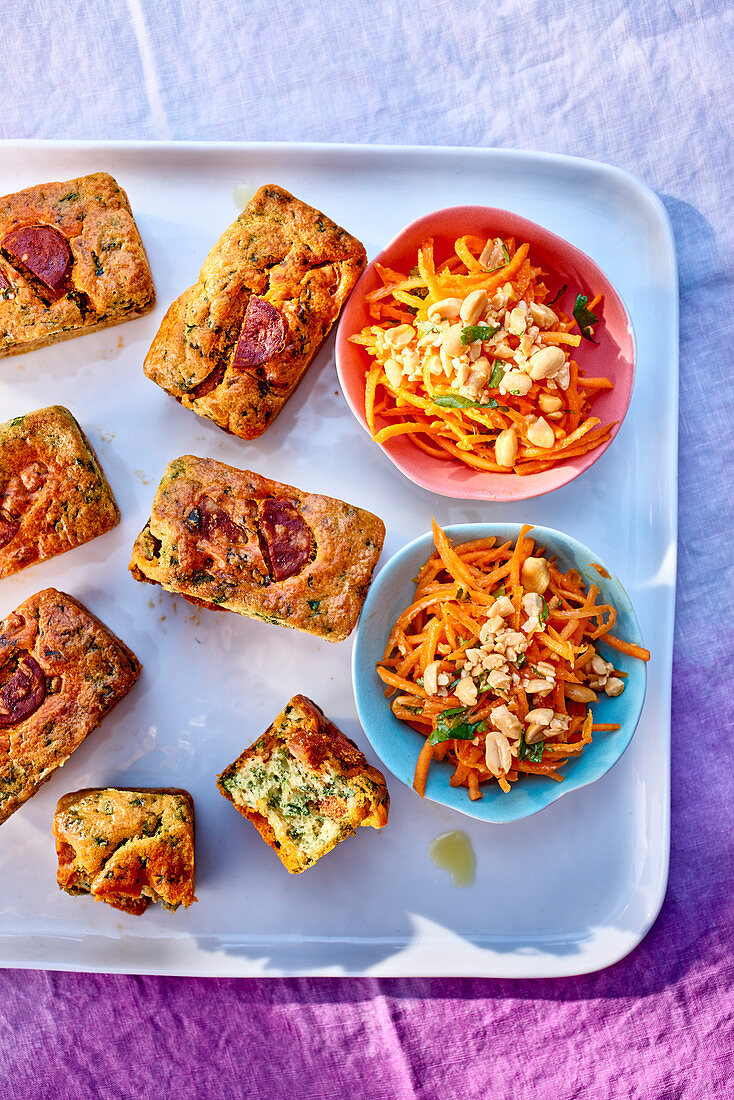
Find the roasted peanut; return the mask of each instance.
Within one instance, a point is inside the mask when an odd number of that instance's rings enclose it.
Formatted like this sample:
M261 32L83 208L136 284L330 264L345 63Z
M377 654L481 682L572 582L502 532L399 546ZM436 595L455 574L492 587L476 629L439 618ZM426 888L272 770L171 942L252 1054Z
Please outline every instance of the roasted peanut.
M546 591L550 583L550 572L546 558L529 556L523 563L521 571L521 582L526 591L537 593L541 595Z
M509 428L500 432L495 441L495 455L497 464L505 468L512 468L516 459L518 448L518 441L516 432L514 428Z
M544 739L546 734L546 727L537 723L528 726L525 732L525 742L530 745L535 744Z
M514 739L519 739L522 729L522 724L516 715L511 712L507 706L503 705L493 709L490 715L490 720L496 729L509 738Z
M454 690L454 694L458 697L462 704L466 706L471 706L476 702L477 696L477 687L473 680L468 677L464 677L459 682Z
M495 730L490 730L486 732L485 751L485 758L488 770L496 777L504 776L512 765L512 755L507 737Z
M387 345L396 349L401 349L407 346L415 336L415 331L411 325L407 324L402 324L393 328L386 330L384 340Z
M534 353L530 358L528 362L530 376L535 380L551 377L565 365L565 354L558 346L548 346Z
M543 417L538 417L529 425L527 433L528 438L535 446L546 449L551 447L556 439L552 428Z
M457 298L447 298L439 301L430 306L427 312L427 316L428 320L433 322L448 319L453 319L458 318L462 304L462 300Z
M401 364L393 358L389 358L384 364L384 368L388 381L393 388L398 390L402 382L403 373Z
M487 308L488 302L488 297L486 291L480 288L469 293L464 300L459 311L459 315L462 321L468 325L474 325L479 319Z
M500 392L522 395L526 395L532 387L532 379L526 374L520 371L511 370L505 373L500 385Z
M430 695L436 695L438 690L438 675L441 665L441 661L432 661L426 668L423 675L423 685L426 692Z
M563 401L557 396L549 394L541 393L538 399L538 403L541 410L547 414L552 414L558 412L563 407Z
M554 712L552 708L536 708L528 712L524 720L528 724L533 725L548 726L554 717Z
M564 684L564 692L565 696L573 701L582 703L597 702L598 698L595 692L590 688L584 685L568 682Z
M442 335L442 348L450 357L459 357L466 350L466 346L462 343L461 336L463 329L461 324L454 324Z
M529 311L534 322L540 329L548 329L558 322L558 318L554 311L547 305L533 302L529 306Z

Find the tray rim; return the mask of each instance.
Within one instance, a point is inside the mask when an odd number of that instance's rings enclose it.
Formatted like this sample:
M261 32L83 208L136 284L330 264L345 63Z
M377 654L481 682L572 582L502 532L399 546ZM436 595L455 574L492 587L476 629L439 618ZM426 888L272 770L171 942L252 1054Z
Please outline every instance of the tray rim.
M482 945L481 938L463 942L471 955L486 954L488 966L483 970L414 965L408 970L392 968L390 955L366 969L319 967L276 971L260 968L257 960L222 953L226 966L211 965L218 955L195 948L196 967L128 962L93 964L59 958L58 945L82 942L78 935L18 935L0 932L0 948L11 941L19 948L16 958L0 957L0 967L83 973L140 974L187 977L399 977L426 977L430 976L539 978L572 976L598 972L619 962L638 946L657 919L666 895L670 864L671 772L671 739L669 734L663 772L665 792L665 820L662 824L663 857L651 892L655 898L638 930L604 957L590 959L586 953L566 958L562 955L500 953ZM266 141L240 142L194 140L70 139L1 138L0 151L8 150L88 154L92 151L164 154L249 152L253 154L286 153L303 156L365 156L385 158L396 155L426 158L456 155L480 161L487 157L553 165L590 176L601 174L623 182L643 199L664 237L671 278L671 334L675 371L671 413L675 428L670 458L672 465L670 515L673 566L677 566L679 413L679 317L678 260L671 220L662 201L656 193L632 173L617 166L574 155L492 146L433 145ZM138 942L162 946L196 941L185 932L165 939L134 936L115 938L93 934L83 937L108 946ZM671 690L677 571L671 585L670 660L665 662L663 685L667 702L665 717L670 732L671 721ZM520 960L551 960L552 966L533 969L504 964ZM375 943L375 937L331 937L334 941ZM384 939L402 949L415 941L409 937ZM244 946L265 946L266 941L253 937L237 941ZM594 936L577 939L578 944L593 943ZM42 957L56 948L56 959ZM422 945L430 945L430 937L422 937Z

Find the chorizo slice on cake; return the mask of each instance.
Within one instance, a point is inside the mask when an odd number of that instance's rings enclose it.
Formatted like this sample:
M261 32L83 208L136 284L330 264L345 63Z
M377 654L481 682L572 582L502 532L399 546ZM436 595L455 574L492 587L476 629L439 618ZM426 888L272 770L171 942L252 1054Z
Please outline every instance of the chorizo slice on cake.
M370 512L330 497L317 495L211 459L183 456L169 463L156 493L150 519L134 544L130 568L135 579L156 584L208 608L230 611L311 633L335 643L346 638L355 626L383 545L385 529L381 520Z
M182 294L169 309L145 360L145 374L188 408L241 438L253 439L261 435L280 412L320 348L366 264L366 253L361 243L325 215L275 184L261 187L236 220L214 246L205 261L197 283Z
M383 774L369 764L359 748L331 722L314 702L300 694L292 698L267 731L217 778L218 789L256 829L277 854L289 873L301 873L364 825L381 830L388 822L389 795Z

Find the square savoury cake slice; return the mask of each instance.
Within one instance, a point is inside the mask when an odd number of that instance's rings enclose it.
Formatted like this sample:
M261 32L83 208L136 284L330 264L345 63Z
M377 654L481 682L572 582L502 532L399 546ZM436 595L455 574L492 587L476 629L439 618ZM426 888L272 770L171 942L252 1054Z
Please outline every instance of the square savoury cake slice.
M109 485L91 447L72 414L63 406L52 406L31 412L0 425L0 578L79 546L114 528L119 521L120 515Z
M53 820L53 829L58 859L57 883L61 889L71 894L87 894L129 914L141 915L152 902L161 901L164 908L170 910L189 906L197 900L194 893L194 810L192 797L184 790L165 788L149 789L90 788L68 793L59 800Z
M140 674L141 666L132 652L77 600L51 587L32 596L0 622L0 824L36 792L71 755L117 703L127 695Z
M369 764L360 750L328 719L314 702L301 694L292 698L267 731L217 778L218 789L256 829L277 854L290 873L301 873L363 825L381 830L388 822L389 796L384 776Z
M155 303L155 291L146 254L126 195L110 174L99 172L69 181L41 184L0 198L0 357L14 355L130 320L151 310Z
M344 640L355 626L383 545L385 527L381 520L370 512L329 497L308 493L249 471L240 470L211 459L184 456L169 463L155 496L150 520L134 544L130 569L137 580L152 582L205 607L232 611L265 621L305 631L334 642Z
M241 438L254 439L264 432L292 394L328 334L367 262L363 244L323 214L275 184L263 185L207 255L197 283L182 294L168 310L145 361L145 374L188 408Z

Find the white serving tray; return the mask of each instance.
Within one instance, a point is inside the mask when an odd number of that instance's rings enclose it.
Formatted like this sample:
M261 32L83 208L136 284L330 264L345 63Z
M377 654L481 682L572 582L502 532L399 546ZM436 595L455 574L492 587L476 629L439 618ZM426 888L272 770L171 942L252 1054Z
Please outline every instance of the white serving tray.
M114 489L123 517L120 527L91 544L0 582L0 616L43 587L55 585L78 597L133 648L145 666L138 686L42 790L0 829L0 966L205 975L466 975L527 977L577 974L603 968L629 953L651 927L665 895L669 854L670 697L676 558L676 481L678 356L677 273L670 225L660 201L634 178L614 168L566 157L497 150L324 146L1 142L0 193L99 170L110 171L128 192L150 259L160 302L153 314L122 326L0 362L0 421L51 403L67 404L88 434ZM292 876L216 790L213 777L265 728L292 693L305 692L376 762L357 722L350 681L351 641L336 645L236 616L208 613L131 579L126 569L133 540L145 521L159 476L169 458L188 452L208 456L367 507L384 518L388 531L383 560L431 524L487 520L520 520L561 528L600 552L631 594L652 657L644 715L628 752L608 775L524 822L492 827L420 799L388 775L392 801L389 826L379 834L364 828L303 876ZM353 419L337 386L331 337L275 425L259 441L244 443L180 407L142 375L141 363L168 303L193 281L210 246L236 215L235 187L277 181L360 237L372 257L406 222L440 206L475 203L506 207L542 224L588 253L617 286L632 316L638 344L637 379L629 415L610 450L576 482L542 499L513 505L454 502L427 493L402 477ZM197 906L170 915L155 907L138 919L57 891L50 822L59 795L80 786L105 785L185 786L197 803ZM456 827L469 832L477 857L476 884L461 891L427 859L434 837Z

